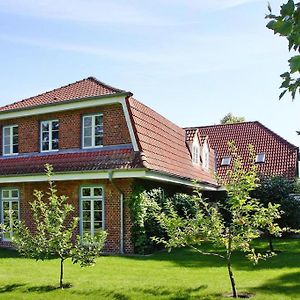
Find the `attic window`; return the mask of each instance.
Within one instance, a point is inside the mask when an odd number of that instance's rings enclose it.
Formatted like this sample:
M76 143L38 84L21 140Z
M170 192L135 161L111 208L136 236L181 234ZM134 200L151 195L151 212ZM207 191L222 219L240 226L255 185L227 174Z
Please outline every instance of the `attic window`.
M265 161L265 153L260 153L256 155L256 157L255 162L258 163L264 163Z
M231 162L231 156L226 156L228 157L223 157L221 162L221 166L229 166Z
M199 146L197 145L193 145L192 150L192 162L195 164L199 164L200 162L200 158L199 154L200 156Z

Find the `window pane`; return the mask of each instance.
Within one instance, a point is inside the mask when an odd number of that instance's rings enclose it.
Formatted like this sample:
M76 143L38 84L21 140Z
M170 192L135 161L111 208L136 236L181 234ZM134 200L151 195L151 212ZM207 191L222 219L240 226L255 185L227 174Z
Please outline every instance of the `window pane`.
M4 137L5 136L10 136L10 127L5 127L3 130Z
M42 141L44 142L48 142L49 140L49 133L47 132L43 132L42 135Z
M84 137L84 147L91 147L92 145L92 137Z
M9 202L5 201L3 201L2 206L3 206L3 210L9 210Z
M2 193L2 197L5 198L9 198L9 191L7 190L3 190Z
M12 190L11 194L12 192L12 197L14 198L18 198L19 195L18 190ZM16 203L15 201L14 203Z
M52 124L52 130L54 130L58 131L59 127L59 122L57 121L53 121Z
M95 146L98 146L103 145L103 137L101 136L96 136L95 139Z
M95 125L97 126L98 125L102 125L103 123L103 116L97 115L99 116L95 116Z
M100 222L98 221L102 221L102 212L98 211L95 211L94 214L94 220Z
M102 222L94 222L94 232L97 232L101 231L102 227Z
M49 131L49 122L42 122L42 131L44 132L45 131Z
M18 135L18 126L14 126L13 129L13 135Z
M90 232L91 227L91 223L89 222L83 222L83 231L86 232Z
M102 135L103 133L103 127L101 126L96 126L95 129L95 135Z
M84 127L91 127L92 125L92 117L90 116L88 117L84 117Z
M42 145L42 150L44 151L49 150L49 143L47 142L43 142Z
M83 211L83 222L86 222L91 220L91 212L89 211Z
M102 210L102 201L94 201L94 210Z
M86 137L90 136L88 137L92 136L92 127L88 127L84 128L84 136Z
M10 154L10 146L4 146L4 154Z
M4 145L10 145L10 136L6 136L8 137L4 137Z
M86 196L84 197L88 196L91 196L91 189L89 188L82 188L82 196ZM90 202L88 201L84 201L84 205L87 205L85 204Z
M102 188L94 188L94 196L101 196L102 194Z
M18 137L19 136L15 135L13 137L13 144L18 144Z

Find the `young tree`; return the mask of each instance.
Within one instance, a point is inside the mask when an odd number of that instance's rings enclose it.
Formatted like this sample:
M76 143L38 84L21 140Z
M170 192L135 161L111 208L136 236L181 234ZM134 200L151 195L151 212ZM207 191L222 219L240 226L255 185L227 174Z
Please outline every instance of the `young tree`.
M300 51L300 2L296 3L292 0L288 0L287 3L282 5L280 11L279 15L274 15L270 6L268 6L269 13L265 18L272 20L265 26L274 32L274 34L278 34L286 38L288 42L289 51L293 50L299 53ZM278 98L281 99L287 91L290 93L293 100L296 94L300 87L300 79L299 75L300 71L300 55L293 55L289 60L289 71L285 72L279 76L283 79L280 88L284 89L283 90Z
M199 191L196 191L196 195L193 197L194 207L194 214L187 213L183 216L178 215L171 200L163 212L157 217L161 225L166 231L168 235L168 239L154 237L154 240L159 243L163 243L168 250L178 247L188 246L194 249L200 254L217 256L226 262L227 268L232 290L232 297L237 298L238 296L231 261L233 251L238 250L243 251L250 260L256 264L260 259L264 259L274 254L270 253L264 254L256 252L251 242L255 239L260 237L261 229L266 228L273 234L280 234L280 227L275 223L276 218L280 218L279 205L269 203L268 206L264 206L256 199L250 197L250 192L257 187L258 181L256 167L253 162L247 171L241 158L237 154L237 148L232 142L230 145L231 155L233 159L233 168L228 171L225 179L219 179L221 184L226 188L228 195L226 203L222 205L218 203L211 203L203 200ZM218 247L223 249L221 252L205 251L201 249L202 242L209 242ZM250 156L254 163L254 152L252 147L250 147Z
M94 265L96 257L102 249L107 235L105 231L100 232L99 235L92 238L89 234L84 235L81 239L78 235L75 243L71 240L75 237L74 232L78 225L79 218L75 217L71 217L71 213L75 210L71 204L66 203L67 197L63 195L58 197L55 184L51 180L53 173L53 169L51 165L47 164L45 166L49 184L49 190L47 193L48 199L44 202L44 194L40 191L35 191L34 194L36 200L31 203L32 215L32 223L35 228L32 233L23 221L15 225L13 241L17 249L23 256L39 260L43 260L52 256L57 256L60 260L60 274L59 287L63 289L64 265L65 260L71 259L73 263L79 263L81 267Z
M243 117L239 117L235 116L231 113L229 113L223 117L220 121L220 124L233 124L238 123L245 122L245 118Z

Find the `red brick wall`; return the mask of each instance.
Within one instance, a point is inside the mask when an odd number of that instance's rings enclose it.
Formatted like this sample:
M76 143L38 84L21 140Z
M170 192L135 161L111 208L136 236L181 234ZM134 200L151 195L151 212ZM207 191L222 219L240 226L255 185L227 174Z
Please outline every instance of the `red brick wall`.
M0 152L2 155L2 126L9 125L19 125L19 153L40 152L40 121L55 119L60 120L59 137L59 148L64 149L81 148L82 115L93 113L102 113L103 115L104 138L103 143L105 145L114 145L131 143L130 136L121 104L115 105L96 107L85 109L75 110L34 116L21 118L10 120L0 121L1 130L0 131Z
M120 194L112 185L108 180L87 180L85 181L60 181L56 182L57 189L59 194L68 196L68 203L71 203L75 207L74 216L79 216L79 190L80 186L93 184L94 185L104 185L104 191L105 229L108 233L107 240L104 251L112 253L120 253ZM29 203L34 200L33 193L34 189L46 191L48 187L48 184L44 182L37 182L33 183L0 184L0 188L19 188L20 192L20 218L25 221L27 225L32 229L34 229L31 222L31 212ZM133 253L133 246L131 242L131 224L129 211L126 204L131 192L132 180L126 179L115 180L115 184L125 193L124 232L124 245L125 253ZM0 242L0 246L7 246L8 242ZM78 227L77 233L79 233L79 229Z

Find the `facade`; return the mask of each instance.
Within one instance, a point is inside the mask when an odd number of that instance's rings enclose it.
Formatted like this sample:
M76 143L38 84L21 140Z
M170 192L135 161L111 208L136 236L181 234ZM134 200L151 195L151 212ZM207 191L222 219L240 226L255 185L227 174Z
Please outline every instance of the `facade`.
M45 191L48 187L44 169L45 162L51 164L55 172L54 178L59 192L68 196L68 201L75 206L74 215L81 217L78 233L89 232L93 235L103 228L109 233L105 248L106 252L125 253L133 252L130 232L131 224L127 201L135 183L142 180L154 185L164 184L170 188L193 187L191 180L196 179L203 190L216 191L218 187L213 176L215 169L214 152L210 145L209 138L196 129L188 133L184 130L133 98L132 93L109 86L91 77L68 85L0 108L0 150L0 192L1 208L0 212L1 222L11 226L15 217L24 220L30 226L31 214L29 202L33 201L33 193L35 189ZM0 246L9 246L13 233L13 229L1 237ZM12 209L15 213L11 216L8 211Z
M194 129L198 129L200 133L205 136L208 136L211 147L215 150L216 158L216 167L218 175L225 177L226 172L231 166L231 159L228 147L228 141L234 141L237 147L239 155L241 155L244 161L247 161L249 156L248 147L249 144L253 145L256 153L256 162L258 166L258 171L261 176L282 176L289 179L293 179L298 176L298 155L299 149L269 129L259 122L255 121L256 122L245 122L232 124L205 126L192 128L186 128L187 132Z

